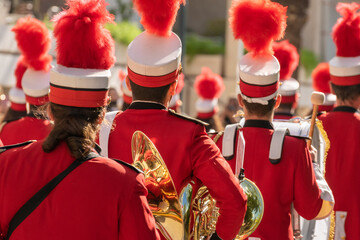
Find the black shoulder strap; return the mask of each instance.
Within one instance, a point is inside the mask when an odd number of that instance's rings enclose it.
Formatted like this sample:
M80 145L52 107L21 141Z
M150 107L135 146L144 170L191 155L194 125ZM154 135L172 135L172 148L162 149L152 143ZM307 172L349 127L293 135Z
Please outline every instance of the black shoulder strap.
M187 120L195 123L198 124L205 126L208 126L209 124L205 122L198 119L194 118L184 115L178 113L171 109L168 109L168 111L171 115Z
M1 146L0 149L0 153L4 152L10 149L20 147L25 146L31 143L36 142L36 140L30 140L28 141L16 144L10 145Z
M88 156L85 158L80 159L76 159L70 166L58 175L48 183L27 201L17 212L11 220L9 226L8 231L6 235L5 240L9 240L11 235L18 226L30 215L51 192L67 175L84 162L97 157L100 156L94 152L90 152Z
M133 170L138 173L144 173L143 171L132 165L123 161L117 159L111 158L113 160L120 164L129 168Z

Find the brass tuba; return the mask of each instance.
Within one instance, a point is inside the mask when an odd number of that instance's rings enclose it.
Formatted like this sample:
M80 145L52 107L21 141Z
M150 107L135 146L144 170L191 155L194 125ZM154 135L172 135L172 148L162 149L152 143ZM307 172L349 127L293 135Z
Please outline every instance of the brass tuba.
M148 195L147 197L148 203L156 222L156 226L166 239L171 240L183 240L183 219L178 195L169 172L162 158L154 145L146 135L140 131L135 131L132 137L132 142L131 146L132 150L133 165L144 172L145 178L145 185L148 190Z
M191 239L197 240L208 239L214 231L219 214L216 202L209 193L207 188L198 181L193 179L182 191L179 198L168 170L159 153L154 145L146 135L140 131L136 131L133 135L132 140L132 149L133 165L143 171L145 175L145 184L149 192L147 198L150 208L154 216L157 227L166 239L170 240ZM263 199L261 193L254 183L245 178L240 180L241 185L248 198L246 215L242 226L236 239L245 239L257 228L262 218L264 208Z
M216 206L216 201L211 196L206 186L202 185L197 188L198 184L194 181L192 181L183 189L180 195L180 202L183 207L183 216L192 216L192 220L184 221L184 231L185 239L202 240L208 239L215 231L216 224L219 214L219 210ZM245 239L251 235L256 229L260 223L264 212L264 204L262 195L256 184L244 177L240 180L240 184L248 198L247 203L247 209L243 223L241 228L235 239L240 240Z

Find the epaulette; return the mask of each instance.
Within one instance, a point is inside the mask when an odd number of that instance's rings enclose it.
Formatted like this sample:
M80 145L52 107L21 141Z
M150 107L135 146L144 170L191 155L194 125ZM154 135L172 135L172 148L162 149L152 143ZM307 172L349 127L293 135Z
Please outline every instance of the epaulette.
M21 143L10 145L8 145L0 147L0 153L2 153L10 149L11 149L19 147L25 146L31 143L36 142L36 140L31 140L29 141L28 141Z
M111 158L113 159L112 160L116 161L116 162L129 168L133 170L138 173L144 173L144 172L130 164L120 160L116 159Z
M200 124L204 126L208 126L209 124L200 120L184 115L178 113L177 114L174 110L170 109L167 111L174 116L190 121L191 121L195 123Z

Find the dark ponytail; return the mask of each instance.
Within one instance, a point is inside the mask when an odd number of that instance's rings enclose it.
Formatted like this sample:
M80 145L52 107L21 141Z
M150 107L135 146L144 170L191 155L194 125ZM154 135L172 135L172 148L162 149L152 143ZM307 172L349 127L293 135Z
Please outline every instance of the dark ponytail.
M54 150L60 142L64 141L66 142L73 157L78 158L85 157L95 145L95 140L97 132L100 126L98 123L100 117L103 117L105 107L93 108L81 108L58 105L59 104L49 103L52 116L54 120L54 125L53 129L43 143L42 147L44 151L48 153Z

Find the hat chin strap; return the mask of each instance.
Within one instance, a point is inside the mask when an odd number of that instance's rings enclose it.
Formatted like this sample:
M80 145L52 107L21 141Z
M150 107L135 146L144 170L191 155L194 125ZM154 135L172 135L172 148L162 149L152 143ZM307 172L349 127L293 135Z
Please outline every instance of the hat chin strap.
M250 103L257 103L263 105L268 105L268 101L272 99L277 96L278 91L277 91L270 95L265 97L257 98L252 98L245 95L241 92L241 88L240 90L240 94L244 100L245 100Z

